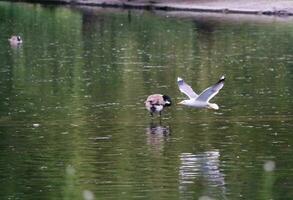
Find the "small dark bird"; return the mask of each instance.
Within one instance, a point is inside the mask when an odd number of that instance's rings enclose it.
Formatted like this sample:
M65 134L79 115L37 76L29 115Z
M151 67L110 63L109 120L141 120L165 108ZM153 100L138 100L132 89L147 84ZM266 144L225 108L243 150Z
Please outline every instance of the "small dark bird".
M165 107L171 106L172 102L171 103L171 98L169 96L160 94L153 94L149 96L145 102L145 106L146 108L150 113L152 117L154 113L159 113L160 117L161 115L161 113Z

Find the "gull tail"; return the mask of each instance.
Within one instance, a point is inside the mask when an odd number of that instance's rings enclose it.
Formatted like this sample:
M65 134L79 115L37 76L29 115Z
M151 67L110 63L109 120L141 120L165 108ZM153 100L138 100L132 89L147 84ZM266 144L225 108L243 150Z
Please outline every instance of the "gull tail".
M220 109L219 108L219 106L218 105L214 103L210 103L209 106L209 108L216 110Z

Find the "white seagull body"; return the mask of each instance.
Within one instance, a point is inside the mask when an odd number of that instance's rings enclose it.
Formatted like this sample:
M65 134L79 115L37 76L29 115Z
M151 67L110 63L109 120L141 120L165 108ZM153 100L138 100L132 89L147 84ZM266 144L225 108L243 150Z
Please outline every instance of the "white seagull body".
M219 106L217 104L208 102L219 92L219 91L224 85L225 78L223 75L218 82L210 87L206 89L200 94L199 95L195 93L191 87L186 83L184 81L182 78L178 77L177 81L178 85L180 91L189 97L189 99L188 100L184 100L177 104L180 104L192 107L199 108L206 108L218 110L219 108Z

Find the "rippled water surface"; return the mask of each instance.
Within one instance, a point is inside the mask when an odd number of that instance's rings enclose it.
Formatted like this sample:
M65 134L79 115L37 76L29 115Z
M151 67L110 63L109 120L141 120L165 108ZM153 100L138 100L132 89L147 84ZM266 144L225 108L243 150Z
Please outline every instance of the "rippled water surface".
M293 22L291 18L279 20L271 17L257 21L234 18L224 19L217 17L175 17L170 13L152 13L145 11L133 11L78 7L61 7L26 4L13 4L0 2L0 183L0 199L175 199L290 199L293 195L293 152L292 148L293 96ZM186 97L177 88L176 80L178 76L184 78L198 92L215 83L222 74L226 75L226 85L212 101L220 105L219 111L189 109L175 104ZM164 112L161 120L156 117L152 119L144 107L144 100L151 93L163 93L172 97L173 105ZM7 40L12 34L19 34L25 42L19 46L11 46Z

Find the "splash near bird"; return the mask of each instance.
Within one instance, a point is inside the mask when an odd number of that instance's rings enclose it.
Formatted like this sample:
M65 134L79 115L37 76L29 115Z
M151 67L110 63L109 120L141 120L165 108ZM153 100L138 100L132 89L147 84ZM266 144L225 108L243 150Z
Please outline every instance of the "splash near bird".
M195 93L191 87L186 83L185 83L183 79L179 77L177 79L178 86L180 91L189 97L189 99L188 100L184 100L178 103L179 104L188 106L196 108L207 108L217 110L220 108L217 104L208 102L223 88L224 84L225 78L223 75L218 82L210 87L206 89L200 94L199 95Z
M160 94L153 94L149 96L145 102L145 106L146 108L150 113L152 117L154 113L158 113L161 117L161 112L163 111L165 107L171 106L172 102L171 103L171 98L169 96Z

